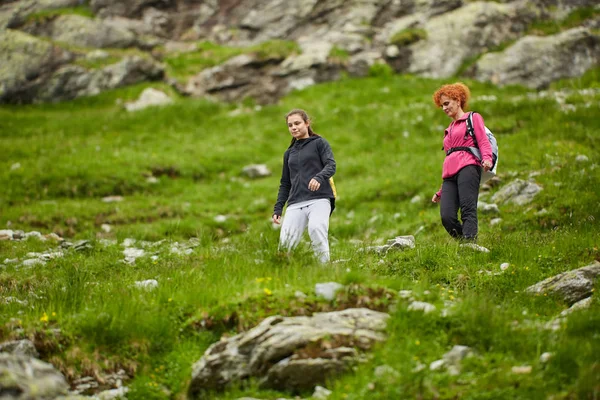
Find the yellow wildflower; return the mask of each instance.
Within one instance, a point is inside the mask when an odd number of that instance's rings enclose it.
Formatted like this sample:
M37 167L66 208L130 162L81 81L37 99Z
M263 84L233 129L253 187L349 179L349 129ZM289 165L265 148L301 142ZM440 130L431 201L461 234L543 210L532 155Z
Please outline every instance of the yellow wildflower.
M265 295L269 296L272 295L272 291L267 288L264 288L264 291Z
M40 319L41 322L45 322L45 323L49 321L49 319L46 313L44 312L41 318Z

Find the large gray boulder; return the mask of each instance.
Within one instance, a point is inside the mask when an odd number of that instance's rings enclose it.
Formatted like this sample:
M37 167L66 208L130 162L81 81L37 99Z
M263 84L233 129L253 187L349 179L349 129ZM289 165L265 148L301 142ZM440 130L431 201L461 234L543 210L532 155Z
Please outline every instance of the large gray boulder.
M184 93L196 97L214 97L224 101L237 102L247 97L253 97L258 103L265 104L273 103L291 90L290 83L292 79L287 73L282 73L281 63L283 58L262 58L255 54L245 54L235 57L220 65L206 69L190 79L183 89ZM302 71L312 79L315 70Z
M0 102L28 102L37 88L46 80L57 67L71 60L73 56L68 52L57 47L46 41L41 40L22 32L11 30L0 31L0 54L2 58L0 65Z
M345 370L358 361L362 352L370 349L374 343L385 340L384 332L389 315L363 308L326 313L317 313L310 317L287 317L273 316L266 319L253 329L213 344L193 367L192 378L189 391L192 398L201 394L203 390L221 390L231 383L253 377L259 378L265 387L296 390L301 389L312 389L315 385L323 383L328 377Z
M136 45L136 37L131 31L112 25L106 24L103 20L90 18L78 15L61 15L48 20L44 20L30 24L25 27L28 33L38 36L48 37L55 41L66 43L73 46L95 48L122 48L131 47Z
M527 23L533 16L531 12L519 3L473 2L453 11L429 19L423 26L427 34L427 38L410 45L408 49L411 53L410 64L408 72L430 77L441 78L449 77L455 74L466 59L476 56L508 40L516 39L527 27Z
M98 70L88 70L82 67L71 65L63 67L56 71L40 90L34 100L38 101L58 101L99 94L103 91L145 81L151 81L161 79L164 73L164 67L150 59L137 56L130 56L117 63Z
M475 67L475 76L478 80L491 82L499 85L520 84L535 89L546 88L551 82L559 79L577 77L582 75L588 70L600 64L600 35L592 32L586 28L576 28L554 35L545 37L527 36L519 40L503 52L485 54L477 63Z
M534 198L543 188L534 182L521 180L522 179L516 179L503 187L496 193L492 196L491 200L495 203L510 203L518 205L524 205L530 203Z
M526 291L535 294L542 294L546 293L559 296L570 305L588 297L593 293L595 282L600 275L600 262L597 261L587 266L550 277L527 288Z
M0 353L0 396L3 400L48 399L53 399L61 395L66 395L69 387L63 375L50 364L29 356L6 353Z

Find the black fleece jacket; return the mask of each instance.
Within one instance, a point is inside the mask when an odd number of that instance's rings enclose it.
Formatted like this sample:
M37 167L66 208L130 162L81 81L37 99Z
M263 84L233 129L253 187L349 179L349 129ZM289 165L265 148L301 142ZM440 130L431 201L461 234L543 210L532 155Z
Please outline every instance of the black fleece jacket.
M333 209L334 194L329 179L335 174L336 164L332 150L328 142L316 134L305 139L297 140L284 152L282 173L277 201L274 208L274 215L282 215L283 208L287 200L288 205L308 200L326 198L331 200ZM313 177L321 184L319 190L312 192L308 187L309 182Z

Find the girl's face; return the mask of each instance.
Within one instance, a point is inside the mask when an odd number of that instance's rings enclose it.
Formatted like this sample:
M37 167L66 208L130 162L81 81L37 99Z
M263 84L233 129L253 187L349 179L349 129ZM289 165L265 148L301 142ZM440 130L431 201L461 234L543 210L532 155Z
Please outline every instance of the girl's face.
M459 101L451 98L443 94L440 98L442 110L451 118L455 121L461 113L462 109Z
M309 138L308 128L310 124L309 122L305 122L301 116L297 114L292 114L287 119L288 129L290 133L296 140Z

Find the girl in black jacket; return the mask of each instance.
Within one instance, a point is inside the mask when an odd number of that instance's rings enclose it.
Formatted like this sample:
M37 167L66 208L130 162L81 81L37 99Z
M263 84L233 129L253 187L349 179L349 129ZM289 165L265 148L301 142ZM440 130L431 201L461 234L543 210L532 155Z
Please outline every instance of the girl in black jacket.
M284 154L282 173L277 201L272 218L274 223L281 224L281 216L286 201L288 205L280 234L280 249L290 250L297 246L301 239L304 231L308 226L308 231L315 254L322 263L328 262L330 256L328 239L329 217L335 205L335 189L332 178L336 170L336 163L330 146L327 141L312 130L309 117L304 110L296 109L289 112L286 116L286 120L289 132L293 137L291 144Z

